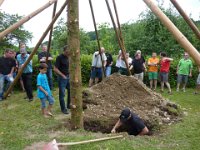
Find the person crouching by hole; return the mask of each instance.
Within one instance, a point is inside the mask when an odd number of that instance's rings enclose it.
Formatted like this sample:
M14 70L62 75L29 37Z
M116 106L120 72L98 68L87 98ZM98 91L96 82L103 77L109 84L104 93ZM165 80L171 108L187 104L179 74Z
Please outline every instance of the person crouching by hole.
M147 127L145 125L141 118L140 118L135 114L132 112L131 111L129 108L124 108L126 109L123 109L119 118L119 119L111 131L111 133L116 133L116 131L119 127L124 126L126 128L129 135L135 135L133 136L141 135L145 135L149 133L149 131Z
M54 103L54 99L51 93L51 92L48 82L46 74L48 66L46 63L41 63L39 67L39 70L40 72L37 77L37 88L38 86L37 93L39 99L40 97L41 103L41 107L43 116L46 117L51 116L51 117L53 116L51 112L52 107ZM46 99L49 103L47 110L46 109Z

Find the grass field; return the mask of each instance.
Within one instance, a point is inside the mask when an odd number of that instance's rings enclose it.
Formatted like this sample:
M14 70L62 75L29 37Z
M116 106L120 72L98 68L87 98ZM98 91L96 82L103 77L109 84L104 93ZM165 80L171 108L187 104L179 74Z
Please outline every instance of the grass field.
M40 111L40 101L37 99L32 102L28 102L22 98L26 95L23 93L16 93L12 95L7 100L0 102L0 149L5 150L19 150L27 148L35 143L48 142L55 138L59 142L65 142L86 140L108 136L100 133L96 133L88 132L83 130L73 131L69 131L64 125L67 121L70 116L62 114L60 111L57 92L58 91L54 91L54 94L56 101L54 109L55 118L43 118ZM68 147L68 149L77 150L87 150L89 149L100 150L159 150L179 149L180 150L196 150L200 149L200 103L200 95L193 95L193 89L188 89L185 93L181 92L173 92L173 95L168 95L164 92L163 96L175 102L180 105L186 113L186 114L182 121L172 125L163 127L160 133L153 136L136 137L130 136L125 136L125 138L118 140L105 141L103 142Z

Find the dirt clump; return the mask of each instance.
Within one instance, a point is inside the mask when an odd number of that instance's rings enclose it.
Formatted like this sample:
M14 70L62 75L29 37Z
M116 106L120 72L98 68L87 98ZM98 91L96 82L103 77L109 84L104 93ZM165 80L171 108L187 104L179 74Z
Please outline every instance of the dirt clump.
M84 126L86 130L97 132L99 131L105 133L109 133L114 125L118 119L122 109L128 107L135 113L142 118L147 126L151 131L155 131L160 129L161 125L166 124L170 124L180 119L181 113L180 107L175 104L164 98L159 94L151 90L142 83L132 76L125 76L117 74L114 74L109 77L104 79L103 81L96 85L83 91L83 103L85 108L84 113Z

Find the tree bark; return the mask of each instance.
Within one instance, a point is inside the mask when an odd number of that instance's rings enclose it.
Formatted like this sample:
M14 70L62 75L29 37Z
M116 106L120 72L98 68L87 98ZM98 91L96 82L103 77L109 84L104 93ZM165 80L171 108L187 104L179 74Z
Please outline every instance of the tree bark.
M79 0L69 0L68 7L68 38L68 45L70 52L69 66L70 74L70 80L71 108L71 123L72 129L74 129L83 128L82 101L82 89L81 70L80 51L80 46L79 27Z

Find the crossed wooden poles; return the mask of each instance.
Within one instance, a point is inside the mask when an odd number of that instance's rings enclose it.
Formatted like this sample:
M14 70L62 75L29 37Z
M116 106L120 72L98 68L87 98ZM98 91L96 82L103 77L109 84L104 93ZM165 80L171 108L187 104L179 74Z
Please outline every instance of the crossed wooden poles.
M31 60L34 55L42 42L50 30L49 42L48 45L48 49L47 56L48 54L50 49L52 32L53 25L62 12L66 6L68 2L68 0L66 0L58 12L55 15L56 9L57 0L52 0L40 8L30 14L0 33L0 40L2 40L4 36L5 36L38 14L48 7L54 4L53 14L52 16L52 20L51 22L39 40L34 49L27 60L24 65L19 71L14 81L10 86L4 95L5 99L6 98L14 86L21 75L23 71L23 70L26 66ZM152 1L153 0L143 0L146 4L152 11L160 20L172 34L180 45L186 50L200 67L200 55L198 51L196 49L187 39L178 29L169 19ZM108 0L105 0L108 10L109 14L111 18L112 22L118 42L119 46L122 51L123 58L127 58L125 56L126 51L125 48L119 19L116 5L115 0L112 0L116 16L117 22L117 27L114 20L114 19ZM170 0L183 17L191 28L199 40L200 38L200 33L198 29L192 21L185 13L180 6L176 1L177 0ZM99 38L96 25L93 8L91 0L89 0L94 25L99 49L100 51L100 45ZM125 63L129 73L130 76L131 74L128 65L128 63L125 59ZM0 7L4 1L5 0L0 0ZM47 57L46 61L47 59L48 61L48 55ZM102 61L102 57L101 55L101 59Z

